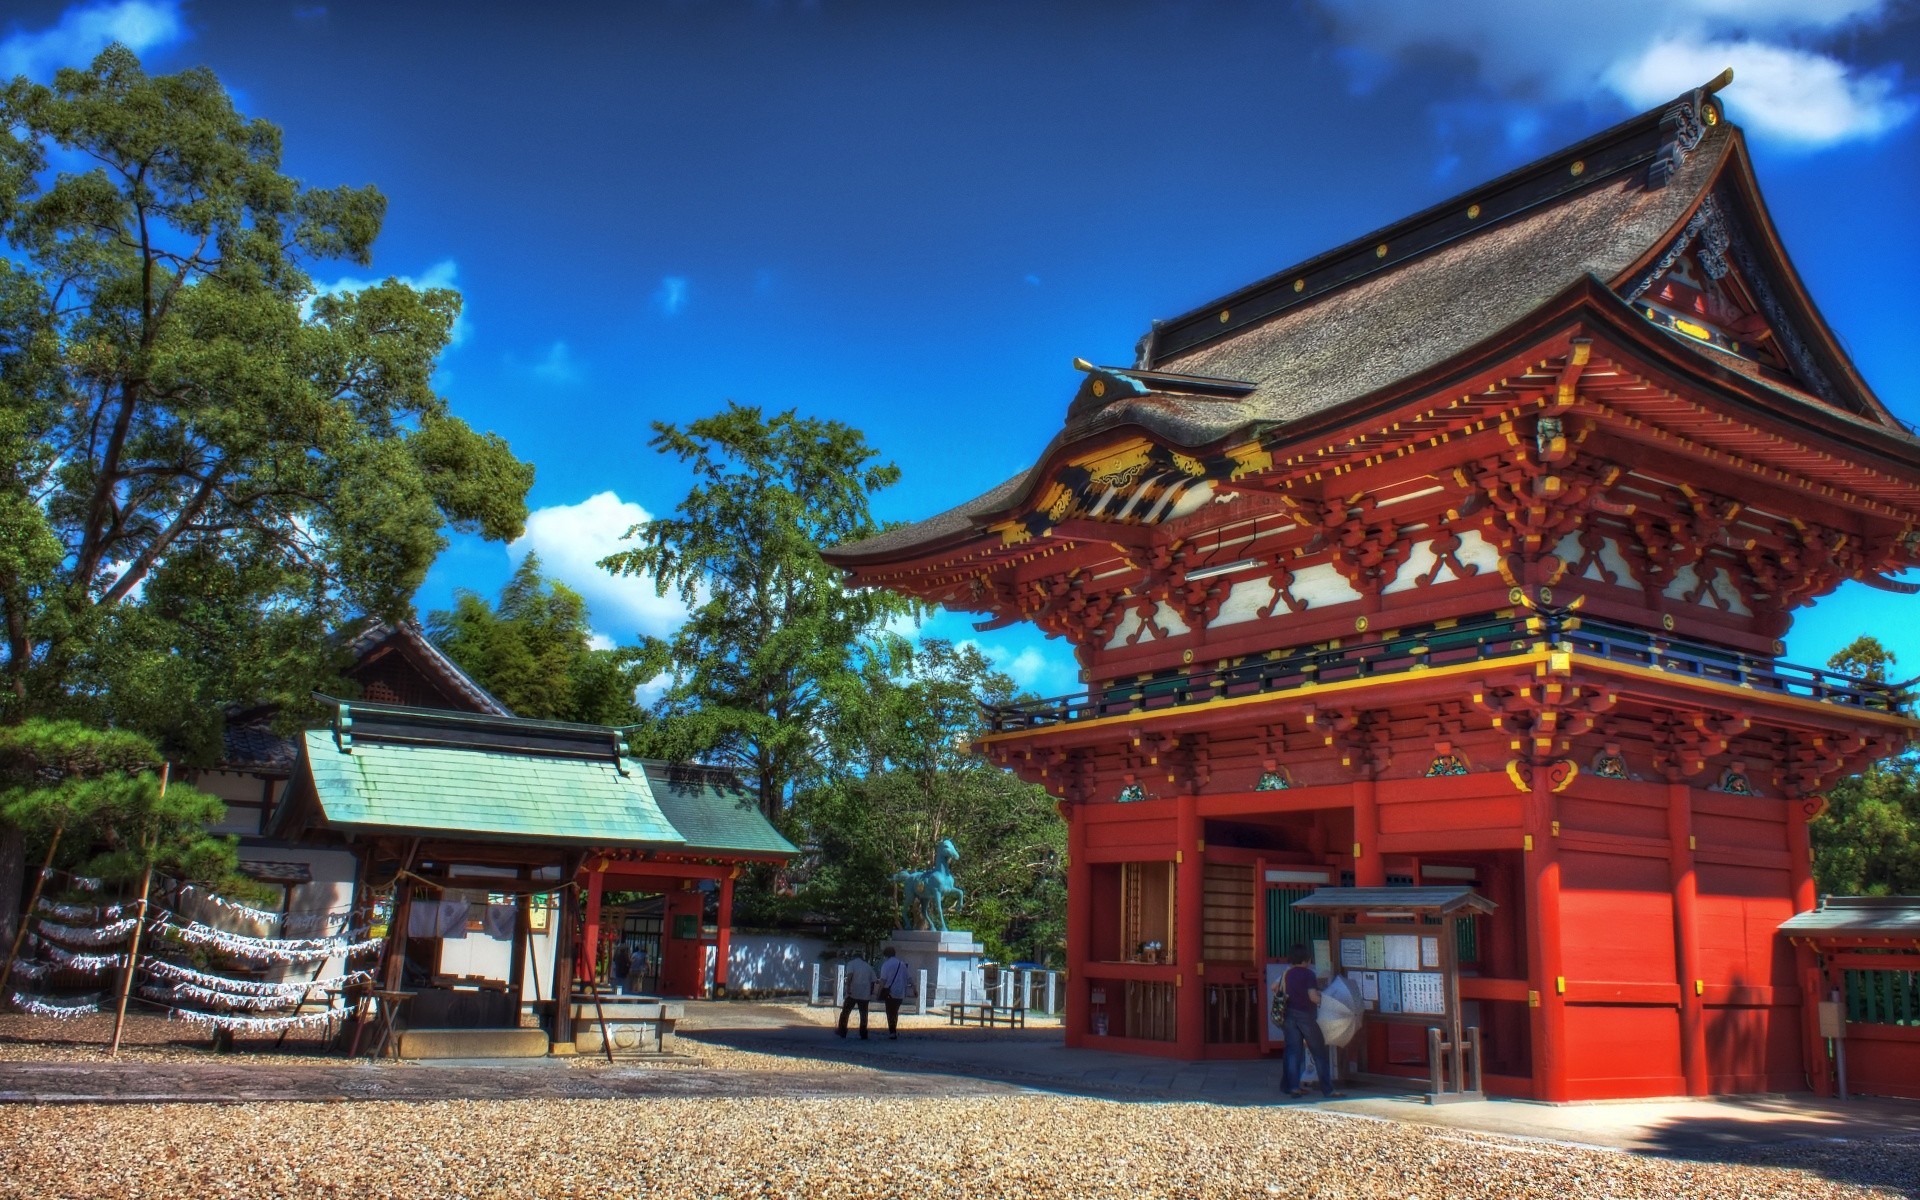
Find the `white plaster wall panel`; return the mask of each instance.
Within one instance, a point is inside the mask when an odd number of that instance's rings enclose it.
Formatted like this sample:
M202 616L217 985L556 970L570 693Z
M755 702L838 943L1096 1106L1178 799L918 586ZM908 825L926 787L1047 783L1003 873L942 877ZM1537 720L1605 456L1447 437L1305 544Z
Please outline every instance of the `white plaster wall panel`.
M1239 580L1233 584L1210 627L1217 627L1246 622L1258 619L1259 611L1272 602L1275 591L1262 577Z
M1117 626L1104 648L1110 649L1125 645L1128 638L1141 628L1142 620L1138 608L1130 608ZM1154 622L1165 631L1164 637L1172 637L1190 632L1189 627L1174 610L1164 604L1156 604L1154 611Z
M1297 601L1305 601L1312 607L1326 607L1358 600L1362 597L1330 563L1321 563L1295 571L1290 591Z
M1461 545L1454 555L1464 565L1476 567L1479 574L1499 571L1501 555L1497 547L1485 539L1478 529L1470 529L1458 532Z
M1608 570L1612 572L1619 585L1643 592L1645 588L1639 581L1616 540L1607 537L1603 542L1599 557Z
M1665 588L1662 594L1669 598L1680 599L1694 590L1700 583L1692 565L1688 564L1676 571Z
M1730 580L1728 572L1723 569L1716 573L1710 590L1727 606L1727 612L1744 617L1753 615L1751 609L1746 605L1738 587Z
M1414 544L1400 565L1395 579L1383 589L1383 594L1394 594L1414 589L1419 586L1419 580L1432 570L1436 561L1431 541L1423 541ZM1450 568L1442 571L1435 579L1435 584L1455 578Z
M1726 570L1716 570L1711 585L1696 602L1715 611L1727 611L1738 616L1752 616L1751 609L1746 605L1737 588L1729 581ZM1700 586L1700 578L1693 565L1689 564L1678 570L1662 593L1669 598L1682 599ZM1718 597L1718 603L1711 597Z
M1635 590L1643 590L1614 538L1602 538L1596 562L1588 564L1580 577L1607 583L1603 570L1612 574L1617 585ZM1586 558L1586 550L1580 543L1580 533L1576 531L1566 535L1555 548L1554 555L1570 566Z
M1157 624L1168 632L1168 636L1177 636L1190 632L1190 628L1176 611L1163 603L1156 606L1155 620Z

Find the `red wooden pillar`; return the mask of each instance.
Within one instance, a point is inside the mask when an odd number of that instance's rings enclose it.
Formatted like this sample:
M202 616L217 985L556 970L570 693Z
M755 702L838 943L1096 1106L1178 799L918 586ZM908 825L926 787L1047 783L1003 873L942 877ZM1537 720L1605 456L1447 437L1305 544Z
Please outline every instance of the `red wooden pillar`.
M731 924L734 882L739 869L736 865L733 872L722 878L720 885L715 973L715 997L725 997L728 989Z
M1080 1047L1090 1026L1087 967L1091 928L1091 871L1087 856L1087 824L1084 805L1063 802L1058 807L1068 823L1068 862L1066 948L1067 966L1064 1041L1070 1047Z
M1827 998L1829 987L1820 967L1815 947L1796 938L1794 948L1797 981L1802 995L1802 1041L1806 1075L1816 1095L1827 1097L1834 1095L1837 1089L1826 1041L1820 1030L1818 1003Z
M1253 967L1255 975L1255 991L1262 1015L1257 1022L1259 1045L1263 1051L1271 1051L1269 1021L1266 1015L1270 1001L1266 991L1267 962L1269 962L1267 908L1266 857L1256 857L1253 873Z
M1178 1056L1189 1061L1204 1058L1205 987L1204 982L1204 845L1196 795L1183 795L1177 798L1176 843L1175 961L1178 968L1175 1002L1175 1031Z
M590 976L597 979L600 948L600 924L602 897L604 886L604 872L608 864L604 858L590 865L587 881L583 941L580 952L583 965Z
M1789 800L1787 804L1787 839L1794 908L1796 913L1811 912L1817 905L1817 891L1812 869L1808 808L1812 807L1818 812L1824 805L1824 801L1817 797L1810 797L1805 800Z
M1534 1099L1561 1103L1569 1099L1565 1029L1564 972L1561 949L1560 865L1557 860L1553 794L1544 766L1536 769L1523 823L1529 991Z
M1377 782L1370 775L1356 780L1352 785L1353 805L1354 843L1352 850L1354 862L1354 885L1361 887L1383 887L1386 883L1384 864L1379 848L1377 793Z
M1709 1069L1705 1039L1704 1001L1699 948L1697 882L1694 866L1694 836L1692 832L1692 789L1684 783L1670 783L1668 789L1670 866L1677 980L1681 991L1679 1008L1681 1067L1688 1096L1703 1096L1709 1094Z

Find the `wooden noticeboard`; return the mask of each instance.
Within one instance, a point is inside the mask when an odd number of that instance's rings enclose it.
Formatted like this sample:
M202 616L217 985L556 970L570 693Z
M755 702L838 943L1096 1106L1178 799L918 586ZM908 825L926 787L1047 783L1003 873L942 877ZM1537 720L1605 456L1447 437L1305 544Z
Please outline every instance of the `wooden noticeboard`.
M1467 888L1427 889L1322 888L1294 903L1296 908L1324 913L1329 919L1328 937L1335 974L1344 975L1360 1000L1367 1019L1438 1029L1441 1054L1446 1058L1447 1080L1441 1080L1436 1062L1434 1099L1477 1096L1479 1064L1474 1063L1474 1086L1468 1087L1466 1055L1468 1038L1463 1026L1459 987L1458 924L1476 911L1491 911L1493 905Z

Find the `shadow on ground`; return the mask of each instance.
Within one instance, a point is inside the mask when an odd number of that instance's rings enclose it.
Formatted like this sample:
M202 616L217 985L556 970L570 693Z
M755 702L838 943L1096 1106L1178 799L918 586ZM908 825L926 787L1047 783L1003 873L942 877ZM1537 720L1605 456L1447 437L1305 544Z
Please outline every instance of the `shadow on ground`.
M1868 1098L1833 1104L1810 1097L1729 1098L1698 1106L1703 1112L1661 1120L1645 1128L1635 1151L1667 1157L1802 1169L1837 1183L1880 1188L1920 1200L1920 1105L1909 1101Z

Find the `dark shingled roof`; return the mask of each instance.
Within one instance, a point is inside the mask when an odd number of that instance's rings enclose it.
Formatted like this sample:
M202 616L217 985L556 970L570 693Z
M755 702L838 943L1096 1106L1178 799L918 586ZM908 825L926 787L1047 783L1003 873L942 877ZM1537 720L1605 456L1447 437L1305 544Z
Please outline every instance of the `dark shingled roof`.
M1417 911L1445 915L1460 912L1492 913L1497 905L1465 886L1441 887L1323 887L1291 903L1294 908L1312 912L1366 911L1370 912Z
M1780 932L1795 937L1817 937L1822 936L1912 938L1920 941L1920 897L1823 897L1817 910L1795 915L1780 926Z
M1673 106L1664 105L1615 128L1161 325L1143 342L1143 368L1253 385L1242 397L1167 386L1105 387L1106 399L1094 403L1085 384L1036 468L938 516L828 551L828 560L851 565L948 542L1013 509L1041 482L1038 473L1058 448L1125 427L1186 450L1217 446L1345 406L1457 358L1586 281L1609 287L1669 243L1716 181L1737 142L1733 124L1718 118L1659 187L1649 186L1649 154L1670 123ZM1888 432L1884 425L1849 414L1726 356L1676 338L1680 353L1700 354L1792 399ZM1596 164L1577 184L1570 165Z
M514 715L505 704L485 690L439 649L435 646L416 622L409 620L393 625L375 617L353 638L347 646L355 661L360 662L389 639L398 640L413 652L423 669L452 692L469 700L481 712L497 716L510 717Z
M222 769L238 769L273 774L289 772L299 750L296 742L275 732L269 717L263 720L241 724L228 723L223 731Z

